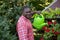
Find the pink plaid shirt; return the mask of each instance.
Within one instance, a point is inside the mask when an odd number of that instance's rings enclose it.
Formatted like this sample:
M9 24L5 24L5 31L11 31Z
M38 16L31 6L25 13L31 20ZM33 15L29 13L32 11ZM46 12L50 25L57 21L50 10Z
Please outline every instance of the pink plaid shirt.
M32 25L30 21L31 20L29 20L23 16L21 16L18 21L17 24L17 29L19 40L34 40L33 31Z

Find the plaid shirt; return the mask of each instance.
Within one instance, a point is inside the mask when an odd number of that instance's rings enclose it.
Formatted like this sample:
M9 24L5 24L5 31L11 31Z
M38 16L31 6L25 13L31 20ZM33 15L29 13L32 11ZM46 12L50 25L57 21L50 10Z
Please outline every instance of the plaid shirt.
M18 21L17 24L17 29L19 40L34 40L33 31L32 25L30 21L31 20L29 20L23 16L21 16Z

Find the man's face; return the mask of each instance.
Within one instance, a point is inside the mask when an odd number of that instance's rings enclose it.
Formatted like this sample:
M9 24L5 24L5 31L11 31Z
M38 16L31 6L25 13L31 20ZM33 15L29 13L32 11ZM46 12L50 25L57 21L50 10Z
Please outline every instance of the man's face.
M31 18L33 13L30 9L31 8L25 8L23 12L23 13L25 16L26 17L30 19Z

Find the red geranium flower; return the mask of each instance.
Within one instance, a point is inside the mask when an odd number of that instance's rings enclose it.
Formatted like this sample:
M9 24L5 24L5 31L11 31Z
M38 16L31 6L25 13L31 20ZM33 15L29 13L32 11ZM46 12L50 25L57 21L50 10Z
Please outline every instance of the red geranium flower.
M50 32L50 28L49 28L45 26L43 28L44 31L49 32Z
M41 29L46 30L48 28L45 26Z
M42 38L41 36L40 40L44 40L43 36Z
M56 23L57 22L53 22L54 26Z
M60 34L60 32L54 32L55 36L56 35Z
M52 28L52 32L54 33L54 28Z
M49 32L50 32L50 29L49 28L44 31Z
M48 25L51 25L53 23L50 21L48 21Z

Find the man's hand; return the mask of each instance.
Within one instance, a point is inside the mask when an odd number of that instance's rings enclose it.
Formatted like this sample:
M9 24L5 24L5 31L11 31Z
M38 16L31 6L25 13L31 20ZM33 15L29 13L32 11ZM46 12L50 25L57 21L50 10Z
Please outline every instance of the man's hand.
M32 15L36 14L40 15L41 13L41 11L34 11L33 10ZM33 16L30 18L34 18L34 16Z
M34 11L33 15L34 14L39 14L40 16L41 11Z

